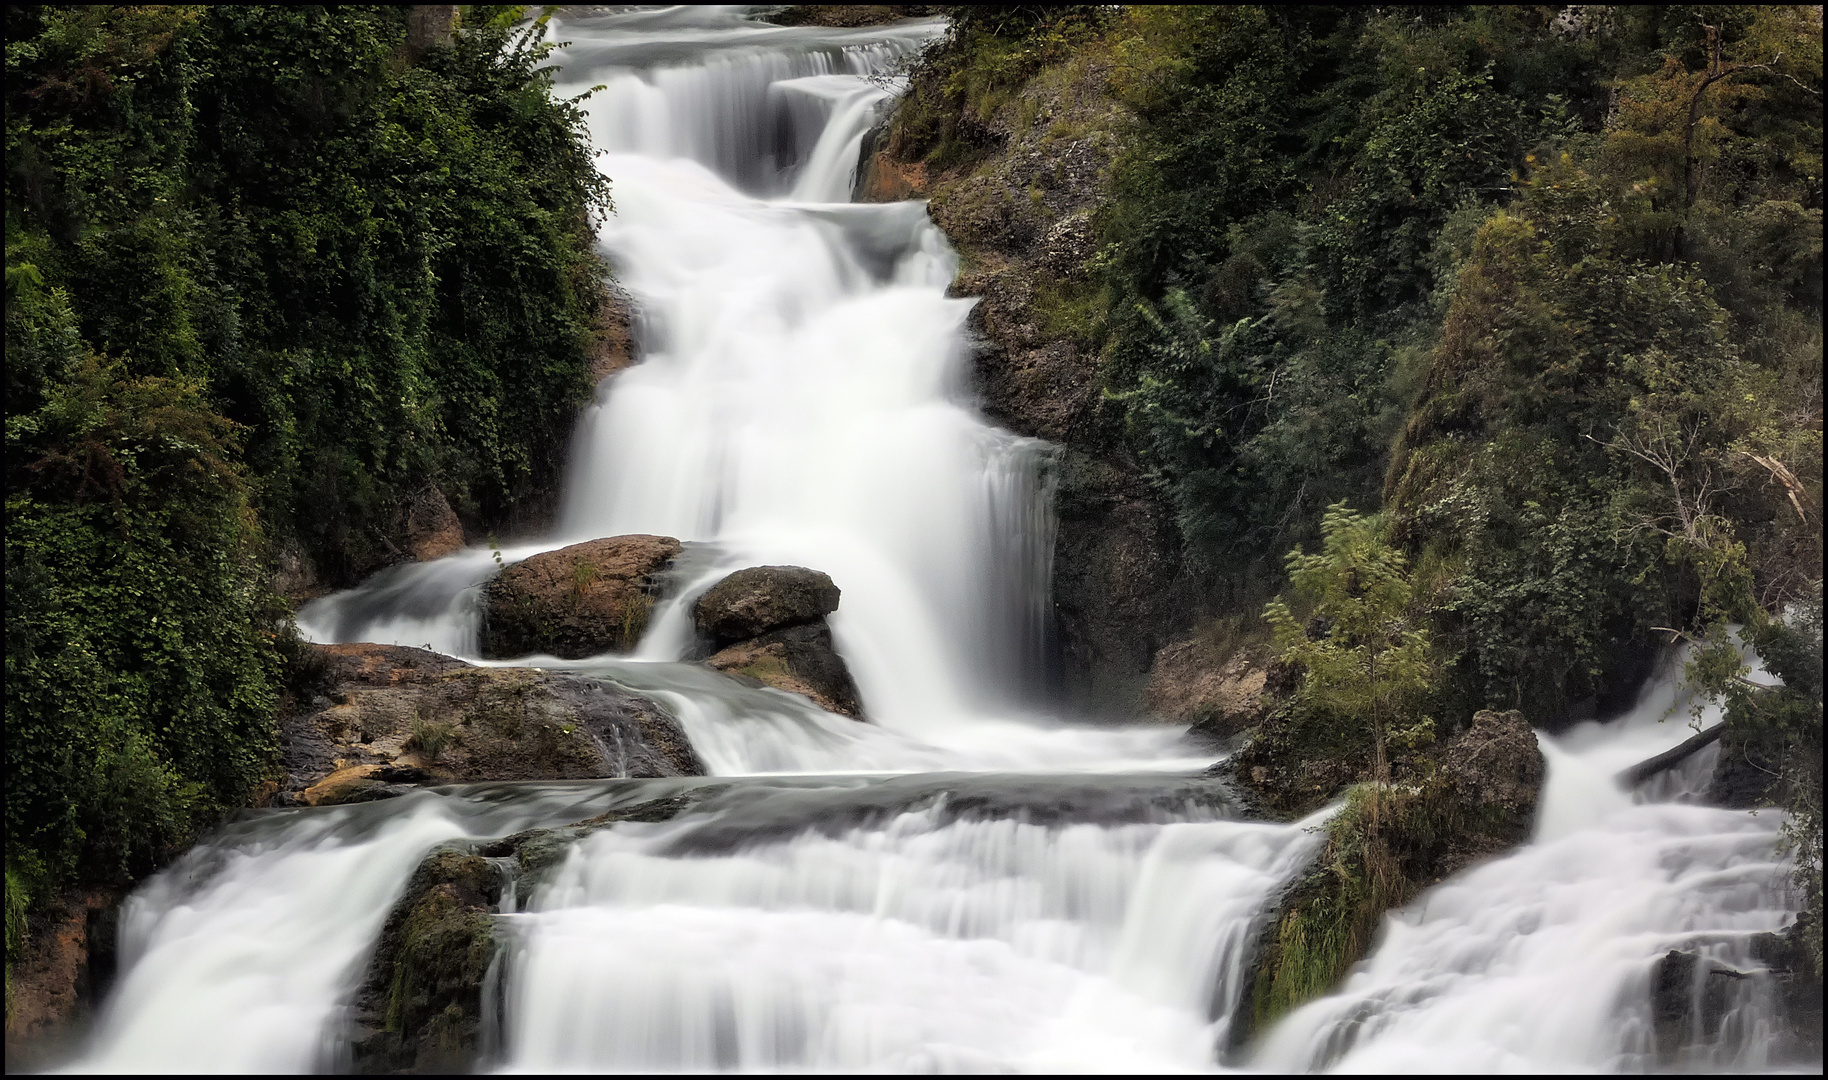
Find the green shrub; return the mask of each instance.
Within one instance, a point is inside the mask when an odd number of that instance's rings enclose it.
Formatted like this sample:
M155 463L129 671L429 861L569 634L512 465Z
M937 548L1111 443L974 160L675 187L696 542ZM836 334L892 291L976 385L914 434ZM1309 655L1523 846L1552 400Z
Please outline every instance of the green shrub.
M10 901L15 867L36 866L32 895L47 896L73 878L119 882L144 873L267 781L276 766L276 694L312 692L325 676L323 658L297 640L267 582L276 550L301 549L327 583L348 583L396 555L407 497L434 487L486 529L549 489L558 474L562 436L590 388L585 351L604 295L591 218L609 211L607 182L595 171L578 103L553 99L540 23L514 31L515 8L477 8L453 45L408 58L402 7L69 7L32 5L9 10L7 25L7 833Z

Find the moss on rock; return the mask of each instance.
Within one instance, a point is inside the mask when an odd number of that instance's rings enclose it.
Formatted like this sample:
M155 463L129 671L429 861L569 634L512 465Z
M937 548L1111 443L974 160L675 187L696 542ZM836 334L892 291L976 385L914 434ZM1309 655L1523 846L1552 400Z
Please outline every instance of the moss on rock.
M385 925L361 995L368 1020L380 1028L355 1043L355 1066L359 1072L425 1071L438 1072L467 1071L475 1063L484 1008L483 984L497 951L493 911L501 896L504 876L487 859L468 851L444 849L433 852L418 866Z

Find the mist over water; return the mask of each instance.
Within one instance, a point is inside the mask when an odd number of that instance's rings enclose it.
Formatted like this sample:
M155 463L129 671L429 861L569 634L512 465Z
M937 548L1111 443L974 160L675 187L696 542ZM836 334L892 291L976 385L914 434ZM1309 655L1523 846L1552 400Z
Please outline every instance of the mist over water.
M1227 1050L1254 944L1277 897L1319 851L1326 812L1293 825L1247 820L1174 726L1074 726L1046 716L1034 691L1045 667L1053 529L1048 486L1054 448L992 427L970 406L962 329L971 301L946 297L956 258L919 203L850 204L860 143L894 90L880 75L942 29L936 20L857 30L768 27L713 8L560 17L563 95L602 85L587 106L618 211L600 227L603 247L639 311L642 362L606 380L581 424L555 535L502 551L506 562L594 537L646 531L687 540L673 589L634 655L512 661L601 677L654 697L675 716L715 778L456 786L358 806L258 813L215 834L134 895L123 918L122 974L76 1067L88 1071L300 1071L348 1067L353 997L382 923L419 861L436 845L567 823L690 788L719 787L690 813L660 824L621 822L578 841L555 868L504 898L486 1067L507 1071L747 1071L1643 1070L1654 1067L1646 987L1655 958L1676 947L1749 969L1748 935L1784 923L1786 868L1772 856L1777 819L1693 805L1711 757L1625 792L1613 774L1686 738L1673 669L1658 677L1630 717L1540 739L1550 767L1534 842L1446 881L1388 919L1378 946L1337 993L1297 1010L1252 1048ZM693 599L735 568L784 562L828 571L844 593L831 625L873 721L863 724L685 662ZM300 628L316 641L382 641L477 657L477 590L496 570L487 549L395 569L299 611ZM1773 1014L1767 979L1737 997L1720 1050L1685 1066L1754 1069Z

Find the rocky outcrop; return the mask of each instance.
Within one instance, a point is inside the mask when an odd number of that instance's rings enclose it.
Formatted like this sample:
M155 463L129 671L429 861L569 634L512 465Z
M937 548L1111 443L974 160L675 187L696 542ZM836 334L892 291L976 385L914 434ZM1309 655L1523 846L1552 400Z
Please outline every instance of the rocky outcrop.
M587 350L590 377L594 383L631 366L637 361L634 321L635 312L633 299L612 284L598 315Z
M1684 1051L1692 1047L1705 1046L1717 1040L1736 989L1735 985L1753 978L1749 973L1726 967L1691 951L1671 950L1656 962L1651 979L1652 1026L1659 1059L1666 1065L1678 1063Z
M1545 763L1535 733L1519 710L1477 712L1470 727L1444 744L1439 755L1441 769L1462 812L1486 818L1472 834L1495 850L1527 838L1545 776ZM1482 851L1468 851L1462 846L1448 861L1434 866L1435 878L1450 874Z
M481 668L425 650L374 644L307 646L325 665L307 700L295 703L280 719L285 778L269 801L276 805L330 805L392 797L422 785L493 780L571 779L702 775L705 770L676 722L654 702L602 681L587 677L517 668Z
M464 529L442 492L435 487L428 487L412 499L405 513L404 530L407 553L419 561L429 561L445 557L463 549L465 545Z
M93 886L68 890L28 918L16 955L8 949L9 978L5 1034L6 1065L9 1072L33 1070L52 1064L82 1033L113 979L121 891Z
M1780 792L1782 765L1768 740L1746 732L1730 720L1720 725L1719 752L1706 796L1708 803L1732 809L1747 809L1772 804Z
M386 921L358 1001L358 1020L352 1055L358 1072L469 1072L475 1064L483 1018L485 978L498 953L493 912L502 894L505 874L480 855L460 850L433 851L419 866Z
M723 785L705 785L607 812L571 825L533 829L495 840L449 843L425 856L387 918L357 996L352 1051L353 1070L361 1074L469 1072L491 1063L481 1060L484 1030L502 1002L489 996L489 975L500 959L498 911L505 889L515 883L523 894L580 839L620 821L657 822L670 820L724 789Z
M1808 940L1814 916L1805 911L1798 913L1794 922L1782 932L1756 934L1751 941L1751 953L1764 966L1775 985L1780 1021L1779 1044L1773 1047L1774 1060L1819 1061L1823 1050L1823 981Z
M973 372L981 406L995 423L1062 446L1055 487L1058 519L1053 581L1056 640L1069 703L1097 712L1134 712L1155 651L1193 621L1196 590L1185 586L1176 521L1124 444L1120 410L1103 399L1104 383L1092 335L1085 327L1096 293L1084 266L1095 250L1089 215L1105 198L1110 164L1120 150L1129 115L1108 88L1108 66L1094 58L1045 70L986 118L969 118L974 140L989 150L976 160L944 169L929 168L899 113L884 136L867 146L857 186L860 197L876 201L928 196L930 216L962 256L951 295L979 298L968 323L976 344ZM922 87L905 98L904 110L926 108L944 96L938 87Z
M767 633L720 650L705 662L713 669L789 692L804 695L825 711L861 719L862 709L855 685L841 656L835 652L829 628L822 621L816 624L792 627Z
M805 567L765 566L737 570L706 591L694 605L694 621L699 633L716 650L705 663L717 671L808 697L823 710L855 718L863 716L858 693L843 658L836 652L825 616L838 608L841 592L828 575Z
M1254 650L1226 649L1206 638L1195 638L1166 645L1157 654L1143 693L1142 706L1151 714L1172 722L1190 724L1189 739L1215 750L1264 720L1269 703L1266 693L1267 666Z
M1755 934L1750 942L1752 958L1764 966L1739 971L1693 950L1669 950L1652 968L1649 990L1653 1036L1660 1065L1677 1069L1712 1066L1719 1060L1715 1052L1722 1043L1757 1038L1764 1058L1771 1063L1819 1063L1822 1047L1822 985L1803 938L1808 916L1804 915L1783 932ZM1778 1022L1774 1030L1736 1031L1727 1023L1736 1006L1763 993L1776 998Z
M658 575L681 553L682 545L674 538L639 534L595 540L536 555L508 567L484 589L485 615L482 648L484 657L505 658L543 653L573 659L632 649L646 628L659 588Z
M1526 840L1546 771L1533 731L1520 712L1479 711L1467 730L1426 753L1398 758L1390 783L1374 793L1368 783L1352 788L1344 806L1327 824L1327 848L1311 869L1282 898L1259 941L1242 1009L1231 1030L1232 1045L1240 1046L1289 1011L1332 989L1370 948L1384 914L1472 862ZM1284 809L1313 797L1313 791L1267 789L1259 782L1252 790L1268 804ZM1336 776L1364 772L1366 767L1335 761Z
M839 605L841 592L829 576L819 571L793 566L758 566L736 571L718 582L698 599L693 609L696 628L720 647L778 629L820 622Z

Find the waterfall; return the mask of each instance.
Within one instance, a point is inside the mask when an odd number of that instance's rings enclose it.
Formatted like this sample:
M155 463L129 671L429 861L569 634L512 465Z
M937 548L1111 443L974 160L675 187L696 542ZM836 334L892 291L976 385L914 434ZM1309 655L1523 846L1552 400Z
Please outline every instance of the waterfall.
M1781 816L1693 805L1713 768L1712 748L1671 773L1626 792L1612 781L1619 770L1676 745L1689 736L1689 697L1681 691L1679 664L1669 664L1629 714L1606 724L1587 722L1560 736L1538 735L1549 768L1532 843L1442 883L1386 919L1379 945L1337 992L1292 1013L1271 1033L1252 1063L1274 1071L1469 1072L1653 1071L1659 1068L1652 1018L1651 980L1657 961L1671 950L1693 950L1727 969L1756 972L1764 966L1750 952L1752 935L1782 929L1797 904L1788 887L1789 866L1775 856ZM1735 980L1717 1039L1683 1062L1688 1069L1741 1071L1765 1068L1775 1010L1770 979ZM1698 718L1707 725L1721 721L1719 707L1709 706ZM1754 665L1753 678L1771 679Z
M568 41L557 92L568 97L599 87L585 102L600 167L612 181L616 210L599 227L602 248L639 310L643 362L606 380L580 423L555 535L501 552L506 562L586 539L634 533L677 536L695 547L632 657L599 657L590 670L636 688L664 690L718 773L950 769L1187 767L1198 763L1171 728L1074 729L1034 713L1048 664L1054 527L1049 488L1055 447L993 427L971 405L963 324L973 302L946 296L958 260L920 203L850 204L861 141L893 93L886 72L943 28L934 19L863 31L770 27L715 11L681 10L568 17L551 32ZM875 725L866 732L763 699L748 699L676 667L692 643L691 603L732 570L763 564L807 565L830 574L844 594L829 624ZM474 550L428 564L390 568L358 588L304 605L297 622L312 641L383 641L475 657L478 587L494 573L493 552Z
M582 10L555 19L564 95L601 85L587 109L618 209L601 227L603 248L639 309L644 361L607 379L580 425L556 534L499 551L504 562L594 537L649 531L687 540L673 590L632 655L516 661L606 678L662 702L716 778L460 785L357 806L257 812L214 833L131 897L122 919L121 974L73 1070L302 1072L349 1067L355 996L388 913L429 850L572 822L696 787L717 790L668 822L621 821L586 836L501 902L485 1066L510 1071L1205 1071L1221 1063L1257 941L1279 896L1316 855L1326 812L1295 824L1245 820L1172 726L1078 727L1038 715L1032 688L1046 674L1054 447L992 427L972 408L963 372L966 301L946 296L956 258L919 203L849 204L862 138L893 90L885 75L941 29L933 19L858 30L771 27L722 9ZM1338 990L1295 1011L1229 1064L1277 1070L1639 1070L1656 1067L1646 1010L1652 965L1673 947L1750 970L1749 936L1783 924L1786 868L1773 856L1775 817L1695 805L1708 758L1626 793L1614 773L1685 738L1674 671L1666 671L1630 717L1540 739L1550 770L1533 842L1446 880L1388 919L1376 947ZM826 570L844 591L831 628L876 722L863 724L686 663L693 598L732 570L768 562ZM497 552L477 550L390 571L299 611L300 629L316 641L383 641L475 657L478 588L495 573ZM1754 980L1732 1001L1719 1051L1694 1067L1754 1068L1773 1011L1767 984Z

